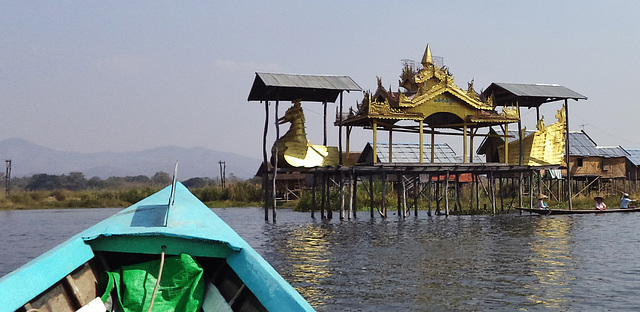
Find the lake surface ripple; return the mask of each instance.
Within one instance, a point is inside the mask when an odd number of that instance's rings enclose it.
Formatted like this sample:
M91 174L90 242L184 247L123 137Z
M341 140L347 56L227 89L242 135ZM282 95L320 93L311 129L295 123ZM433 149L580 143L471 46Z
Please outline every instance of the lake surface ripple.
M628 311L640 308L640 213L562 216L543 216L514 214L491 216L428 216L423 211L402 221L394 215L385 220L378 218L373 219L361 211L357 219L348 221L311 219L310 214L279 209L277 222L264 222L264 211L259 208L213 209L269 262L319 311L587 311ZM115 213L120 209L60 209L53 210L0 211L0 277L82 230Z

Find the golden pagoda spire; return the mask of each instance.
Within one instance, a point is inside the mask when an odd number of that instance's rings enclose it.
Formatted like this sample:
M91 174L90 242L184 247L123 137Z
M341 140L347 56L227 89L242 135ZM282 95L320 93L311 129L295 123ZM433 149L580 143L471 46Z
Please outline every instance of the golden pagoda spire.
M429 64L433 64L432 56L429 44L427 44L426 50L423 56L422 63L422 65L426 67L428 63Z

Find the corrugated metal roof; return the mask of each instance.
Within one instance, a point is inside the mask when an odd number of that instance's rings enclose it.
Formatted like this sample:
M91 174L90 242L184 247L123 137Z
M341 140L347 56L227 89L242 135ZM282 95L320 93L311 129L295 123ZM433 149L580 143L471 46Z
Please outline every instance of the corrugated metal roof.
M625 149L625 150L629 155L626 157L636 166L640 166L640 149Z
M311 75L295 74L257 73L248 98L249 101L253 101L274 100L291 101L299 99L303 101L334 102L339 94L344 91L362 91L359 85L348 76Z
M552 84L526 84L504 83L492 83L508 91L517 96L534 97L543 97L561 99L586 99L588 98L570 89L560 85Z
M415 143L393 143L392 150L392 163L418 163L420 158L419 144ZM463 163L463 157L457 155L449 145L445 143L434 143L434 163ZM377 157L379 162L385 163L389 162L389 143L377 143ZM430 162L431 156L431 145L428 143L423 145L423 161ZM474 156L474 162L485 162L482 158L478 156ZM367 143L372 146L374 143Z
M527 84L505 83L492 83L482 94L486 97L494 96L494 105L498 106L515 105L516 101L520 107L537 107L544 103L567 99L584 100L588 98L564 86L553 84Z
M571 156L582 156L587 157L587 156L608 158L615 157L628 157L629 154L620 146L599 146L583 131L573 131L569 133L569 150Z

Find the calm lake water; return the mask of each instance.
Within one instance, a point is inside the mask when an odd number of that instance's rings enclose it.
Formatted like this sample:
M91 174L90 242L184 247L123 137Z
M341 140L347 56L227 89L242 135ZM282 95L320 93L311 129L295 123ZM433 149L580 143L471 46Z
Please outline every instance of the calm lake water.
M368 213L361 213L355 221L312 220L309 214L279 209L277 223L264 223L263 210L256 208L213 209L262 255L319 311L608 311L640 310L640 213L562 216L510 215L486 216L427 216L424 211L403 221L393 216L386 220L369 218ZM80 231L117 212L120 209L64 209L54 210L0 211L0 277Z

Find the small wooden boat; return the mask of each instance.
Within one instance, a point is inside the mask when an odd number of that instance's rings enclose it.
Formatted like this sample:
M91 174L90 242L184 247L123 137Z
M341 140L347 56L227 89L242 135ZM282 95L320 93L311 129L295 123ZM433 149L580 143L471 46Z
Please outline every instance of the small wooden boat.
M611 209L602 210L590 209L575 209L571 210L567 209L547 209L531 208L527 208L515 207L522 212L536 213L543 215L550 215L573 214L591 214L608 213L631 212L635 212L640 211L640 208Z
M190 258L195 266L201 268L200 278L188 296L196 302L191 307L198 311L310 311L314 310L307 301L268 264L258 253L221 219L192 194L184 185L174 180L173 184L93 226L0 279L0 311L38 311L104 311L115 307L122 301L140 300L142 306L137 311L147 311L149 305L162 304L163 297L177 291L164 284L172 279L180 280L170 274L179 269L167 267L176 259ZM129 276L129 269L147 263L160 270L144 272L144 283L152 281L156 286L117 284L125 281L125 275ZM155 290L151 294L143 292L140 299L119 297L127 288L131 290ZM113 272L119 272L121 278L111 278ZM180 308L165 308L165 310L187 310ZM109 291L112 281L117 285Z

